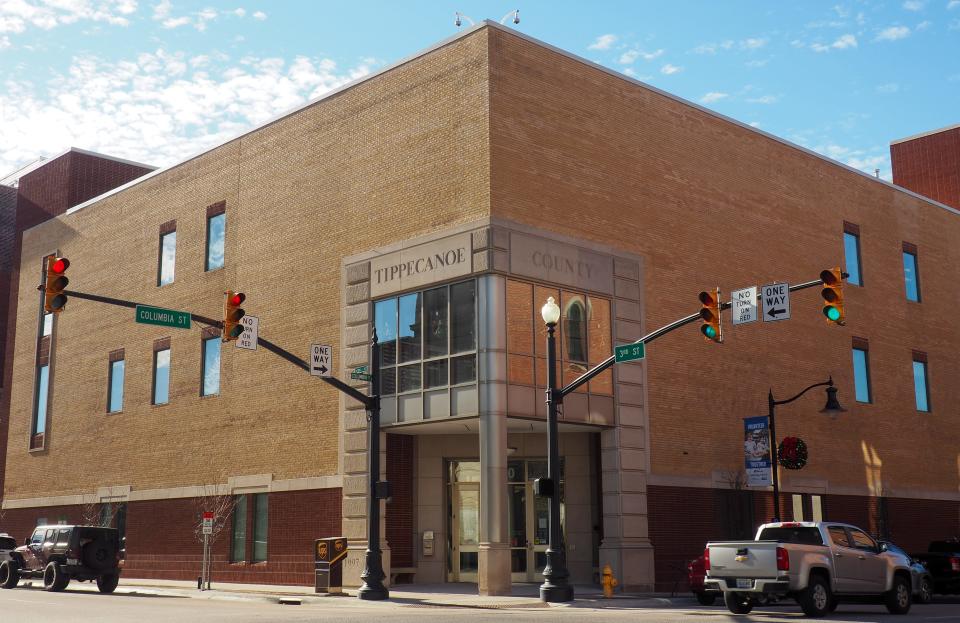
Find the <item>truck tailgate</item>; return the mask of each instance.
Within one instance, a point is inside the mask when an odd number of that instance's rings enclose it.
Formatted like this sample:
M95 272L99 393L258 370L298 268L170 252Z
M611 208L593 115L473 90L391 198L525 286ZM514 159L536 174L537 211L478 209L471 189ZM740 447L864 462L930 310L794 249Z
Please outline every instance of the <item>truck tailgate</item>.
M778 543L774 541L744 541L740 542L728 542L708 543L710 558L710 570L707 577L716 578L773 578L778 575L776 553Z

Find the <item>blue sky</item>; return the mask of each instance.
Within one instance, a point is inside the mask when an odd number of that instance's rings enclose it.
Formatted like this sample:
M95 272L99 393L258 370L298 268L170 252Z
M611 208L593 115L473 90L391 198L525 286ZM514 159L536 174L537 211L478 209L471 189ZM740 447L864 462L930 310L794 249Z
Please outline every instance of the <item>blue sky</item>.
M520 8L519 31L871 173L876 167L889 180L889 141L960 122L960 0L909 0L829 2L532 2L510 4L483 2L308 2L251 0L192 2L169 0L0 0L0 177L29 162L74 146L161 166L172 164L343 84L373 72L457 32L453 13L497 20L513 9Z

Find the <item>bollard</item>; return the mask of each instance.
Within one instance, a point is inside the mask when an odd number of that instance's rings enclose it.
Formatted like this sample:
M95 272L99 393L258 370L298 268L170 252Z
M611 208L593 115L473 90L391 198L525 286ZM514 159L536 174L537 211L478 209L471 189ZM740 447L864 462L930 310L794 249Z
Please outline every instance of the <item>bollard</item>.
M613 571L609 564L604 566L602 573L602 579L601 583L602 585L604 598L612 598L613 596L614 590L619 584L617 580L613 575Z

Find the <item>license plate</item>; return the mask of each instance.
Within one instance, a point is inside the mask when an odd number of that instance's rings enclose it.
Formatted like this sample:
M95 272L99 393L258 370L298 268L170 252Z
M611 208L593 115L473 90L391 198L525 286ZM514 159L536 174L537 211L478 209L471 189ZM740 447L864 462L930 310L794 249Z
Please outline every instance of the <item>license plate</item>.
M752 588L753 584L751 579L739 578L736 581L736 588L742 588L747 589Z

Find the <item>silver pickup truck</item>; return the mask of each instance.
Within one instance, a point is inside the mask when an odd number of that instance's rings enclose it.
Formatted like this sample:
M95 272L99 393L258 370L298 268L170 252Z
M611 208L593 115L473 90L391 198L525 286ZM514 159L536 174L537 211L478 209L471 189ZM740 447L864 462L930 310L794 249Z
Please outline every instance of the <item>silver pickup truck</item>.
M759 596L763 594L794 597L807 616L820 617L832 612L841 601L881 601L893 614L906 614L911 607L912 592L910 562L899 554L885 549L863 531L851 525L825 522L780 522L761 525L754 541L710 542L705 549L706 569L705 589L722 591L727 606L734 614L748 614Z

